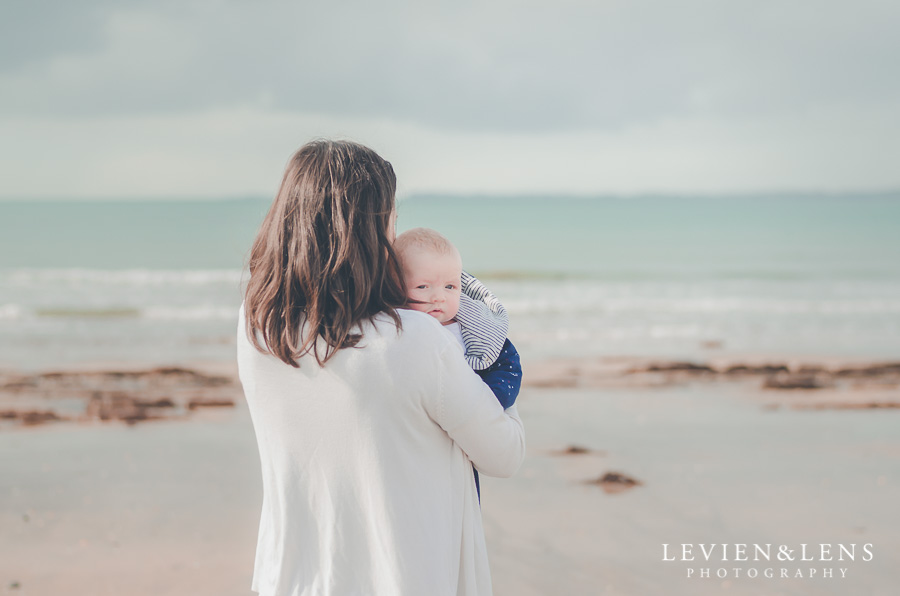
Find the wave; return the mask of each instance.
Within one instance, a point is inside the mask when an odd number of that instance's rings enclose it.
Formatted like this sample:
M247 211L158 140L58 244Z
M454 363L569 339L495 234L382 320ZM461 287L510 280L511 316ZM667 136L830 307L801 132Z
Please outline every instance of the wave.
M157 321L237 321L238 307L215 306L205 305L188 307L172 306L131 307L127 306L83 307L41 307L28 309L16 304L0 304L0 321L18 321L34 319L143 319Z
M505 301L505 306L511 315L519 317L595 317L679 315L689 316L706 315L792 315L831 316L836 315L863 316L900 314L900 301L863 300L859 301L756 300L734 299L694 299L682 300L633 298L625 299L569 300L562 298L558 300L540 299L517 299ZM110 306L98 307L76 306L26 308L17 304L0 305L0 321L19 321L29 319L139 319L157 321L235 321L239 307L215 305L183 306Z
M694 268L657 268L609 269L590 271L565 271L473 268L468 272L485 281L537 281L586 281L598 283L715 283L719 282L782 283L838 283L842 281L855 283L864 282L897 282L900 278L892 262L881 267L859 268L805 269L722 269L698 267Z
M160 306L145 309L142 313L143 318L155 320L176 321L192 321L225 320L237 321L238 313L238 307L209 306L185 307L170 307Z
M899 281L894 271L871 269L804 271L782 270L712 270L644 269L589 271L558 271L535 269L488 269L475 267L470 272L477 277L491 283L541 283L582 282L598 284L637 283L720 283L735 282L788 284L859 282L893 283ZM249 279L249 271L236 269L104 269L76 268L54 269L25 268L21 269L0 269L0 285L15 287L29 287L59 284L77 285L88 284L141 287L162 286L201 286L221 284L237 286Z
M630 298L577 300L561 297L557 299L517 299L505 301L505 306L512 315L542 315L588 313L613 315L623 313L671 313L682 314L697 313L714 314L718 313L799 314L817 314L821 315L844 314L855 314L859 315L900 313L900 300L844 300L838 301L743 299L725 298L681 299Z
M231 269L160 270L142 269L110 270L73 268L71 269L19 269L0 271L0 279L11 285L18 286L27 286L57 282L144 286L229 284L238 285L249 277L249 272Z
M23 313L22 309L19 305L13 304L5 304L0 306L0 320L13 320L20 319Z
M34 310L34 315L40 318L136 318L141 315L141 311L136 308L40 308Z

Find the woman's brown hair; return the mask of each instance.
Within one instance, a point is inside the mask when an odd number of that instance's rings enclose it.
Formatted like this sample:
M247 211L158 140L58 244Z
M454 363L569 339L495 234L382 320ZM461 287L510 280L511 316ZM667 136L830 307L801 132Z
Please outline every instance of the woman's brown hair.
M321 367L340 349L356 346L360 339L357 324L385 311L400 329L400 318L395 310L406 302L402 272L389 236L393 226L396 178L391 164L367 147L348 141L317 140L304 145L290 159L277 195L259 230L250 253L250 277L244 299L247 335L258 350L271 353L290 366L298 367L297 359L310 352Z

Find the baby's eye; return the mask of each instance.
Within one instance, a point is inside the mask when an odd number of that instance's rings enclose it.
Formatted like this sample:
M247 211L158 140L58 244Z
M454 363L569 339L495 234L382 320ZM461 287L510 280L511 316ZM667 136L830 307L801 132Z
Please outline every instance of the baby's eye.
M423 284L418 286L414 289L427 289L427 285Z
M456 288L457 287L453 284L448 284L444 287L449 290L455 290Z

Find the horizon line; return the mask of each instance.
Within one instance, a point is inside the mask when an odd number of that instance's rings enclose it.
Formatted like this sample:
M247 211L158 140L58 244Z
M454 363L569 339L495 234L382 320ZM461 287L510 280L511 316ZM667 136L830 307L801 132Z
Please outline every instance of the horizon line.
M495 199L499 200L540 199L610 200L657 199L712 199L773 198L900 198L900 187L876 190L771 190L749 191L651 191L583 193L575 192L470 192L420 191L398 194L397 201L447 199ZM140 202L208 202L259 201L274 199L265 194L243 194L209 196L199 195L173 195L169 196L151 195L111 196L55 196L47 195L25 196L0 196L0 203L49 202L107 202L111 203Z

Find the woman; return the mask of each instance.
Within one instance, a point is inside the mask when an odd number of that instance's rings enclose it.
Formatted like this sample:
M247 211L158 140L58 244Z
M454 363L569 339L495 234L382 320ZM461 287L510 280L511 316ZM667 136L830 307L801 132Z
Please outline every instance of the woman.
M303 146L289 161L280 189L254 243L250 258L250 276L238 331L238 366L259 446L264 493L252 589L263 596L324 595L423 596L492 594L479 506L471 466L488 475L509 476L518 468L524 455L524 431L514 407L504 412L492 393L466 363L457 342L429 315L401 308L406 301L400 268L393 249L396 181L391 165L370 149L350 142L318 141Z

